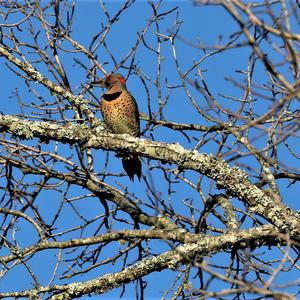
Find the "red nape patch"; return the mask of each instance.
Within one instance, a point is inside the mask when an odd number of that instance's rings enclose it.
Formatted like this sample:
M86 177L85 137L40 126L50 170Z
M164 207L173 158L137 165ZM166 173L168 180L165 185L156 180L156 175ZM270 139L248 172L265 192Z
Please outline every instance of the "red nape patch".
M119 77L119 82L120 80L121 84L125 86L126 84L126 82L124 78L123 77Z

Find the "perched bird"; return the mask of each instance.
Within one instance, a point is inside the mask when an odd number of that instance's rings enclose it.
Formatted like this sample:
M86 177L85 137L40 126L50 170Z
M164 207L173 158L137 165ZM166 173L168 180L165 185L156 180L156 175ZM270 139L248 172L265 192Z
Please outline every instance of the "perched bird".
M129 134L135 137L140 137L140 124L138 107L134 98L126 88L126 82L124 78L121 74L110 74L105 78L98 82L102 86L107 88L107 91L102 95L100 107L104 121L108 128L110 130L114 133L121 134ZM136 175L140 181L141 175L141 162L139 156L132 154L127 154L121 153L123 167L131 180L134 181L134 175Z

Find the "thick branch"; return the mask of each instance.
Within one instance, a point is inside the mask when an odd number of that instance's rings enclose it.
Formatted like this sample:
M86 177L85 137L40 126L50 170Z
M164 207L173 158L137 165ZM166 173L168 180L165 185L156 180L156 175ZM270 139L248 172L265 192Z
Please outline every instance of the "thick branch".
M249 206L253 212L257 213L279 228L281 232L290 234L294 239L299 240L300 225L299 222L299 214L284 205L273 200L271 196L251 183L248 179L248 175L244 171L237 167L230 167L223 159L207 154L201 154L196 151L186 150L178 144L169 144L161 142L154 142L125 135L112 134L99 127L92 129L88 128L84 125L77 125L73 124L61 125L44 122L36 122L23 120L9 116L0 116L0 128L3 131L8 131L17 136L29 138L35 137L69 143L79 143L84 144L86 148L96 148L115 151L125 151L146 157L176 164L182 169L190 169L205 175L216 182L218 187L225 190L230 195L238 198Z
M61 292L58 294L53 295L51 299L72 299L90 293L102 294L112 289L157 271L161 271L165 269L175 269L181 264L192 264L195 259L200 258L207 255L211 255L225 249L231 248L237 246L241 247L243 245L246 247L253 242L258 243L263 240L273 239L279 237L270 225L259 228L251 229L238 232L233 232L225 234L221 236L211 236L201 237L196 243L189 243L152 258L144 259L133 265L119 272L105 275L89 281L73 283L68 285L58 285L13 293L1 293L0 297L11 297L22 296L28 297L34 294L44 292Z

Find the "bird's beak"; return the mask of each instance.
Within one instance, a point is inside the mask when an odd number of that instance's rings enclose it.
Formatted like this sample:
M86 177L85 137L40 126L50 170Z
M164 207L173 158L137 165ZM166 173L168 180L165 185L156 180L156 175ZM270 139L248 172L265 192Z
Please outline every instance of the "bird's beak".
M105 87L105 77L104 79L96 80L92 82L91 81L91 85L96 86Z

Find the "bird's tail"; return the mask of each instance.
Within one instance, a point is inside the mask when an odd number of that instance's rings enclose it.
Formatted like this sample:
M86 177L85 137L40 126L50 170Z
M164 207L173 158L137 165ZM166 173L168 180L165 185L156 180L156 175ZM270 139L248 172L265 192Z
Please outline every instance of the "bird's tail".
M141 171L142 167L140 158L137 156L130 155L132 156L124 158L122 158L122 161L123 167L129 177L131 181L134 181L134 175L136 175L140 182L141 176Z

